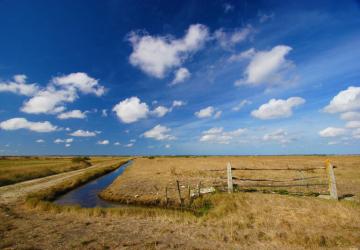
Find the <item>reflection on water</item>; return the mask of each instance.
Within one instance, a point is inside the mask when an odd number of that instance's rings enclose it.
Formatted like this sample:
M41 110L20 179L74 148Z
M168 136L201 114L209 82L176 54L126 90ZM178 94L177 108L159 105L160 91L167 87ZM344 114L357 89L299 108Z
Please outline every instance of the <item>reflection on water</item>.
M113 202L105 201L98 197L98 193L100 192L112 183L118 176L122 174L125 169L132 164L131 160L114 171L109 173L83 185L59 197L59 198L53 202L60 205L79 205L82 207L112 207L121 206L120 204Z

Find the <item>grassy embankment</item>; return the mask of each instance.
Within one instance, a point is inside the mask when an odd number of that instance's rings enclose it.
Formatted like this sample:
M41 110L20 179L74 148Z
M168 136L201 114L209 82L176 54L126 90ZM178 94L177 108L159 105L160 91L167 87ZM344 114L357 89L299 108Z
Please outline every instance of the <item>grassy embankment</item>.
M60 173L85 168L89 166L98 163L103 162L114 159L111 157L91 157L87 162L83 161L73 161L73 157L0 157L0 186L12 184L19 182L36 178L43 177Z

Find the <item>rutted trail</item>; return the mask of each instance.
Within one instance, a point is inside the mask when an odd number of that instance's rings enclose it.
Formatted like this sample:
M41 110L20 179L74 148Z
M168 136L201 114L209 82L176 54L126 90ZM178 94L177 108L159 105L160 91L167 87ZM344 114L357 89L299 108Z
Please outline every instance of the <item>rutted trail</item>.
M23 199L32 192L36 192L50 188L62 182L74 177L82 174L90 170L106 167L117 163L121 164L121 160L111 160L113 161L108 161L96 164L93 166L83 169L58 174L36 179L31 180L18 183L11 185L0 187L0 204L11 203Z

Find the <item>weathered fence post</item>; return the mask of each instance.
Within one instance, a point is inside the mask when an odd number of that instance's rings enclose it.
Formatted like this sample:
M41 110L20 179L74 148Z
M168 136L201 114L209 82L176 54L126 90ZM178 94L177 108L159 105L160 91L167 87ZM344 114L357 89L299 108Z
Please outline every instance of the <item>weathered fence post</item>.
M192 202L191 193L191 188L189 184L188 186L188 193L189 207L190 207Z
M183 206L183 200L181 196L181 193L179 181L177 179L176 183L177 181L177 187L180 203L182 209Z
M233 191L233 187L232 172L232 167L229 161L227 164L227 177L228 189L228 193L232 193Z
M201 182L200 180L197 186L198 197L202 196L201 195Z
M336 182L333 165L331 163L328 159L326 162L326 168L328 176L329 187L330 197L333 199L338 200L338 196L337 191Z

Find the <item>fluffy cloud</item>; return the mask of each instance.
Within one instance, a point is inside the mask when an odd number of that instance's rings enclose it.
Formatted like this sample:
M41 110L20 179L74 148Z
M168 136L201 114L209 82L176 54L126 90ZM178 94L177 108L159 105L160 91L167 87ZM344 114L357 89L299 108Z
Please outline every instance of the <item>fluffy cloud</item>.
M191 74L190 73L187 68L181 67L183 68L178 69L175 73L175 77L171 83L170 85L175 85L183 82L189 78Z
M175 39L171 36L156 36L146 35L142 36L134 32L129 35L129 41L132 43L133 51L130 56L129 60L132 65L140 68L141 70L150 75L159 78L163 78L168 70L181 65L186 59L190 53L198 50L202 47L208 36L208 28L205 26L200 24L196 24L190 26L183 38L179 39Z
M224 132L222 127L215 127L203 132L201 138L200 136L200 141L203 142L215 143L222 144L228 144L234 139L242 135L246 132L246 129L242 128L237 129L232 131Z
M144 118L146 118L149 112L149 109L147 104L143 102L142 103L138 97L132 97L124 100L118 103L117 105L113 107L113 111L115 111L118 117L122 122L127 123L132 123Z
M185 105L185 102L177 100L173 101L172 106L168 108L164 106L158 106L150 111L148 106L145 102L141 102L141 100L137 97L132 97L124 100L120 102L115 106L114 106L113 110L117 115L122 122L127 123L131 123L136 122L149 116L162 117L166 115L167 113L172 112L174 108L179 107ZM156 101L152 103L157 103Z
M134 143L127 143L129 144L126 144L123 146L129 148L134 146Z
M172 104L173 109L175 107L180 107L185 105L187 104L183 101L179 100L174 100Z
M156 108L152 111L151 110L151 114L158 117L162 117L166 115L167 113L171 111L171 110L163 106L159 106Z
M215 110L214 107L210 106L209 106L205 108L200 110L197 112L195 112L195 116L197 116L199 118L206 118L210 117L214 114Z
M271 119L289 117L292 115L292 110L295 106L296 107L305 103L304 99L300 97L291 97L286 100L280 99L272 99L267 103L260 106L258 110L253 110L251 113L252 116L262 120Z
M52 87L48 87L47 89L39 91L36 95L27 101L26 101L21 109L22 112L33 114L41 114L39 113L52 114L61 112L66 109L63 103L70 102L74 102L77 97L76 92L67 90L57 90Z
M30 96L34 95L38 90L39 89L37 85L38 84L32 83L34 84L27 84L26 81L27 78L26 75L16 75L13 77L13 81L4 82L0 82L0 92L9 92L21 95Z
M42 143L46 142L42 139L38 139L37 141L36 139L36 143Z
M355 128L360 128L360 121L350 121L346 123L346 128L354 129Z
M330 127L324 129L320 131L319 130L319 135L322 137L334 137L344 135L346 132L346 130L342 128Z
M289 137L288 132L282 129L279 129L274 132L266 134L263 136L263 140L266 141L274 141L278 142L282 144L286 144L290 142L296 138L293 138Z
M355 87L351 86L347 89L339 92L324 109L325 112L332 113L344 112L360 110L360 87Z
M79 110L73 110L71 111L65 112L58 115L57 118L60 119L64 120L65 119L72 119L70 118L77 119L82 119L86 118L86 112L83 112Z
M25 129L36 132L52 132L58 130L58 128L47 121L41 122L31 122L24 118L13 118L8 120L7 120L0 123L0 128L4 130L12 130Z
M239 43L245 40L252 34L254 30L251 26L247 26L247 27L240 29L236 29L235 31L229 32L224 31L224 29L219 29L214 32L214 36L216 40L217 40L222 48L226 49L230 48Z
M147 138L151 138L157 140L173 140L176 138L168 133L172 130L171 129L161 125L156 125L155 127L147 131L142 135Z
M92 137L97 135L97 132L88 131L84 130L77 130L69 135L72 135L70 136L81 137Z
M98 80L93 78L82 72L79 72L75 73L71 73L71 74L53 78L52 81L54 84L68 89L74 88L85 94L94 94L97 96L102 96L105 92L105 88L98 83Z
M244 79L239 80L235 82L235 85L244 85L242 84L256 85L261 84L266 82L270 83L275 81L279 81L281 71L288 68L292 63L284 58L292 49L291 47L283 45L278 45L273 48L269 51L260 51L255 53L245 71L245 75Z
M349 121L354 120L360 120L360 112L353 112L349 111L351 112L346 112L340 115L341 119Z
M103 141L98 141L97 144L102 145L108 145L110 143L109 140L101 140Z
M115 142L114 145L117 146L121 145L121 143L119 142Z
M36 92L33 97L26 101L21 109L24 113L38 114L42 113L49 114L54 114L62 112L66 109L65 103L71 103L79 98L78 91L85 94L89 94L92 93L98 96L104 94L104 87L98 84L98 81L90 77L85 73L78 72L80 73L74 73L67 75L53 78L51 82L47 87Z

